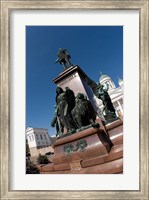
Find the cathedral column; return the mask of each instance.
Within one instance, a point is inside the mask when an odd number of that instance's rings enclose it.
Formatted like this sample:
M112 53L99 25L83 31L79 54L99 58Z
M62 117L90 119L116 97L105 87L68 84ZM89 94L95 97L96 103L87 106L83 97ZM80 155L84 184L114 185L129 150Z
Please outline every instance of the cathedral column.
M119 107L122 114L123 116L123 110L121 105L118 99L117 103L118 102Z

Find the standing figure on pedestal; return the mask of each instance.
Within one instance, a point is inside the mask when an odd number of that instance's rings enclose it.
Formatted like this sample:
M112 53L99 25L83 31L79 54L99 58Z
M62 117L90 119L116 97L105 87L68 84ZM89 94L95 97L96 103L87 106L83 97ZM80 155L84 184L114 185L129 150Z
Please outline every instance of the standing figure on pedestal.
M57 108L57 112L60 118L60 121L64 126L70 134L75 132L76 128L76 127L71 114L71 110L68 97L66 91L63 91L63 89L59 87L58 86L56 90L57 96L56 95Z
M64 129L64 125L62 123L59 115L57 111L57 107L55 104L54 109L54 116L51 122L51 126L54 127L56 127L56 137L60 137L63 136Z
M108 91L108 87L104 88L104 86L99 83L97 84L88 77L87 76L86 80L88 84L92 89L93 92L96 97L102 100L104 107L103 112L104 114L105 112L104 117L107 122L111 122L119 118L116 116L115 109L111 101L111 99L107 91Z
M64 88L67 90L65 91L67 96L69 106L71 110L75 107L75 96L73 91L68 87Z
M65 49L60 48L57 55L58 57L56 61L55 60L56 64L58 61L62 66L63 64L64 70L73 65L71 64L70 60L71 56L70 56L69 52Z

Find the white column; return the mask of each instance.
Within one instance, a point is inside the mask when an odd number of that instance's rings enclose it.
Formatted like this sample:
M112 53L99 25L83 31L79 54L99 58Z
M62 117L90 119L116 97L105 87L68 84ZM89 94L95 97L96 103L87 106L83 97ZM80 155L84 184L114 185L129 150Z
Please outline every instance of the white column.
M123 110L121 105L118 99L117 103L118 102L119 107L122 114L123 116Z

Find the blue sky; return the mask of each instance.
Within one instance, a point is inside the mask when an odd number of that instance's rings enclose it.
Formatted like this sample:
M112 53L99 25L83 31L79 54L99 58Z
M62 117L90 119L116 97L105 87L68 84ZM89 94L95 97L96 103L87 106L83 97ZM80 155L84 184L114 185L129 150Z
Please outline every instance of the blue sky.
M87 75L96 82L99 81L100 73L108 75L112 78L117 87L118 85L118 77L123 79L123 26L27 26L26 29L26 127L30 126L37 128L48 128L49 132L49 135L53 135L55 132L55 128L51 128L50 124L53 117L55 101L55 94L56 85L51 81L55 78L62 72L63 68L59 63L55 64L54 62L57 57L57 53L59 48L66 48L69 52L71 56L71 61L74 65L78 64Z

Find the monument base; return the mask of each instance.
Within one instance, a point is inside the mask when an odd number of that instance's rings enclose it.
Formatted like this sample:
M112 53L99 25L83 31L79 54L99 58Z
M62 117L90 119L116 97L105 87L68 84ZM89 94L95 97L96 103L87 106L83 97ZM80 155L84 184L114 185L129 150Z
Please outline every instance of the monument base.
M110 139L114 145L124 144L123 143L123 121L119 119L120 120L117 120L113 122L106 125L105 128L108 134Z
M97 128L90 128L86 130L73 134L64 138L57 139L53 146L54 148L53 163L48 165L40 166L40 173L49 174L104 174L123 173L123 158L122 160L123 155L122 132L122 121L118 120L113 122L105 127L107 131L107 134L103 129ZM109 138L113 141L111 142Z

